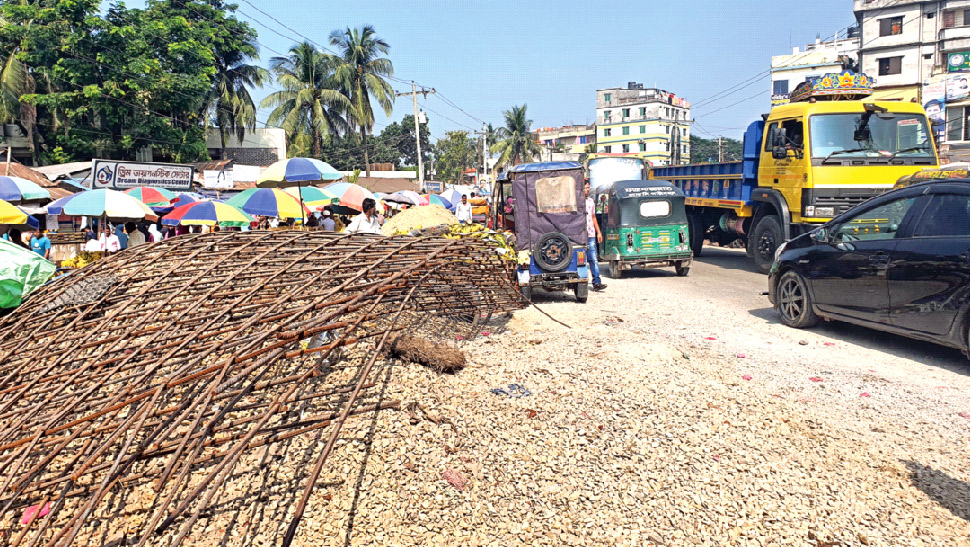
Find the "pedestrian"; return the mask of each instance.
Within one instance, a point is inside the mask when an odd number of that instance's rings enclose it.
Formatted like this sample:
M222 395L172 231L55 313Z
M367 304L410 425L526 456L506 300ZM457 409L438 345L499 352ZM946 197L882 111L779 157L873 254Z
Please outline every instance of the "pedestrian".
M348 233L364 233L381 235L381 228L379 224L375 210L376 206L375 200L371 198L365 198L362 203L363 212L355 217L345 231Z
M151 224L148 228L149 236L151 242L158 242L162 241L163 237L163 233L158 230L158 228L155 224Z
M321 212L322 218L320 225L325 232L334 232L336 228L336 224L332 216L331 211L326 209Z
M50 260L51 248L51 243L48 237L39 228L34 230L30 242L30 249L42 257L46 259Z
M14 228L9 231L9 238L4 238L19 246L25 248L29 248L24 242L24 238L22 233L18 228Z
M136 224L133 222L127 222L124 226L125 233L128 237L128 247L131 248L145 243L145 237L139 229L138 231Z
M602 234L596 218L596 207L594 201L590 196L590 184L587 180L584 185L586 217L588 242L587 255L587 262L591 271L593 285L592 288L596 291L601 291L606 288L601 279L598 260L597 245L603 241Z
M103 229L102 235L99 239L99 245L102 251L103 251L108 255L115 253L121 250L120 242L117 235L107 223L106 223Z
M456 217L461 224L471 224L472 220L472 209L471 204L468 203L468 196L463 193L460 203L456 205L456 211L455 213Z
M115 227L115 234L119 242L120 250L126 249L128 245L128 237L125 232L124 225L120 224Z
M279 227L279 218L277 217L273 217L269 219L268 224L270 229L275 229Z
M85 242L87 243L88 241L97 240L98 236L93 229L90 226L85 229Z

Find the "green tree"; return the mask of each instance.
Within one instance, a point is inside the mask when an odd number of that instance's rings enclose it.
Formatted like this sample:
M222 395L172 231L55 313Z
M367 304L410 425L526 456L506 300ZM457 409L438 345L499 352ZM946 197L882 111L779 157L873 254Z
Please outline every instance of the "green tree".
M718 151L718 141L715 139L706 139L691 135L690 138L690 157L692 162L699 163L718 162L719 158ZM724 161L740 161L742 158L742 142L735 139L723 138L721 146L722 148L722 156Z
M330 36L330 44L338 48L339 54L334 57L334 76L344 94L350 99L351 106L348 110L348 121L359 130L362 144L364 145L364 159L366 176L370 177L367 133L372 130L375 122L371 101L375 100L385 113L390 116L392 111L394 96L392 87L384 78L393 76L393 65L389 59L381 56L389 54L390 48L388 43L376 35L374 26L366 25L359 29L334 30Z
M501 140L491 147L491 151L500 155L496 166L510 166L525 162L530 161L541 153L541 148L534 133L530 131L532 120L527 118L526 110L527 106L525 104L521 106L515 106L508 110L504 111L505 126L498 129L498 136Z
M417 155L414 122L414 115L405 115L400 124L395 122L386 127L380 134L381 140L397 150L398 155L395 162L396 167L400 165L409 166L417 166ZM420 124L422 158L426 165L430 160L430 131L427 124Z
M261 103L261 107L272 108L267 124L281 127L286 131L291 147L289 155L305 155L311 147L314 156L321 157L323 146L333 136L343 133L347 128L347 122L341 114L351 108L350 100L337 89L337 82L334 78L334 67L331 57L321 52L307 41L290 47L287 57L273 57L270 61L271 69L282 89L267 96Z
M470 138L468 133L464 131L451 131L446 133L446 138L437 141L434 148L436 172L438 179L454 183L460 183L465 169L476 165L476 139Z

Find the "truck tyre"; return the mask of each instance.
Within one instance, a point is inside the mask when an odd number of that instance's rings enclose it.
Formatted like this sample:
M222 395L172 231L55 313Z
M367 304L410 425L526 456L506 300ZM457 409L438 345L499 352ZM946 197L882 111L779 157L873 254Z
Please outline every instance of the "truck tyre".
M689 245L694 257L698 257L701 256L706 231L701 216L694 214L688 214L689 240Z
M557 232L550 232L541 236L534 246L532 256L538 266L542 269L549 272L557 272L562 270L568 266L572 259L572 246L568 238L564 234Z
M611 260L608 266L610 277L614 279L620 279L624 276L624 271L620 260Z
M780 315L782 323L793 328L808 328L814 326L819 319L812 308L812 303L807 284L804 278L794 271L790 270L782 275L777 285L775 298L776 308Z
M677 275L683 277L688 275L690 269L690 265L684 265L685 262L679 261L675 263L675 270Z
M760 220L751 236L751 246L753 253L753 258L760 272L766 274L770 271L771 266L774 260L774 255L776 250L784 241L782 227L778 215L767 215Z
M519 288L521 294L527 301L531 302L531 293L532 293L530 285L521 285Z
M589 284L586 282L582 282L580 283L576 283L574 287L575 295L578 303L586 303L588 299Z

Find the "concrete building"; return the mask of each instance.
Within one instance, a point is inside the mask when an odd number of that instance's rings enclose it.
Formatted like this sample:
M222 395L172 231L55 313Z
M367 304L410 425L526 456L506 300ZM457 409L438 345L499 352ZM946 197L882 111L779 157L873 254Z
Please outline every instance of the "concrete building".
M207 146L210 157L215 160L220 159L231 159L240 164L266 166L283 159L287 159L287 146L285 130L281 128L256 128L255 130L246 132L242 141L237 140L236 136L231 136L227 139L225 149L222 145L222 141L218 130L211 128L207 133Z
M643 84L629 82L626 88L597 89L596 143L598 153L636 153L657 165L685 164L690 162L690 102L667 91L659 89L644 89Z
M589 125L574 125L552 128L554 127L545 127L537 130L537 139L543 147L554 148L558 145L563 145L563 153L578 154L585 152L588 145L596 145L596 127L594 123Z
M849 70L856 71L857 67L860 42L859 31L855 28L850 28L845 37L834 36L832 40L824 41L817 39L815 43L807 45L804 51L797 47L793 48L792 54L773 56L771 62L772 106L788 103L790 92L799 84L827 73Z

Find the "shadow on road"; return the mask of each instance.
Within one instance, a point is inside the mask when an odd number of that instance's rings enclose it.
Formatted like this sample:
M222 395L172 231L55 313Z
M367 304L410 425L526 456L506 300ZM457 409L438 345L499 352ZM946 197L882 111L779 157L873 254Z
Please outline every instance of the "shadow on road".
M956 479L943 472L913 461L901 460L910 472L910 479L914 487L922 491L944 508L948 510L954 515L965 520L969 520L969 489L971 485L967 482Z
M897 357L913 360L929 365L940 367L950 371L967 375L971 374L968 360L961 351L929 342L912 339L902 336L852 324L835 321L820 321L811 331L835 341L839 341L891 354ZM749 314L768 323L781 324L777 313L772 306L748 310Z
M725 248L705 245L700 257L693 259L698 262L701 262L725 269L745 271L759 275L763 275L756 266L752 258L746 256L744 249Z

